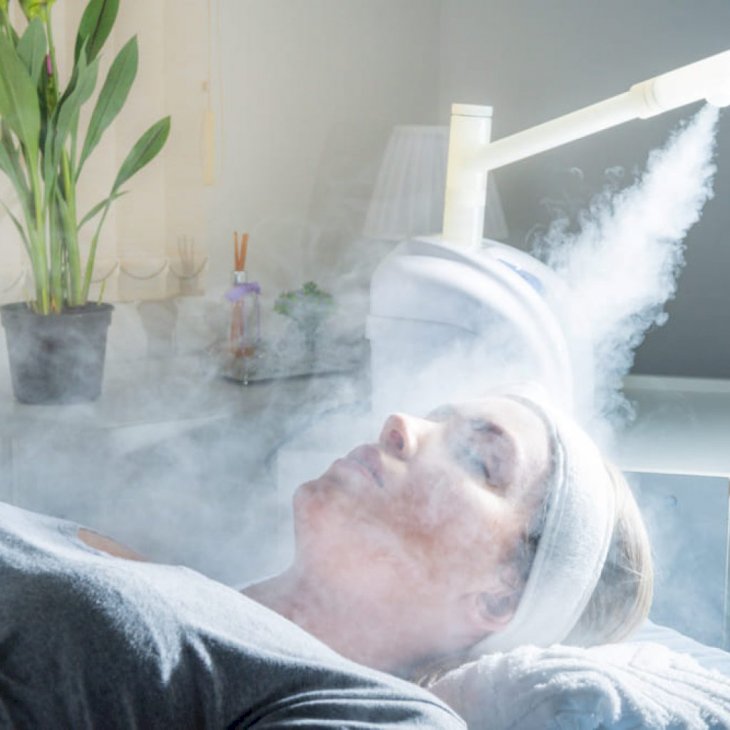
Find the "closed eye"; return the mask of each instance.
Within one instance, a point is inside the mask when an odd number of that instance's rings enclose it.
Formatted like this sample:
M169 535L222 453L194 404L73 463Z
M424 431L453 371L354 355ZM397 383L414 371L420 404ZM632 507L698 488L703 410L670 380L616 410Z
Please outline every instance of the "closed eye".
M489 421L477 419L472 419L470 423L470 427L479 440L480 448L474 452L477 456L481 454L482 461L488 465L491 485L505 490L514 481L514 466L516 459L516 445L513 437L500 426Z
M466 447L461 450L460 459L461 464L472 474L488 483L491 479L491 475L489 467L485 460L476 452L470 448Z

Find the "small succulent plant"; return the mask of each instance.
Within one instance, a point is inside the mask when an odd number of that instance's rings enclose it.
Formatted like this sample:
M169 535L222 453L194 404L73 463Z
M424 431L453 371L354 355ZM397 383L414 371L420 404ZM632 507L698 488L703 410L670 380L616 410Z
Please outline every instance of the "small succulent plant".
M331 315L334 309L334 301L332 295L321 289L314 281L308 281L300 289L281 293L274 304L274 311L295 321L302 326L315 328Z

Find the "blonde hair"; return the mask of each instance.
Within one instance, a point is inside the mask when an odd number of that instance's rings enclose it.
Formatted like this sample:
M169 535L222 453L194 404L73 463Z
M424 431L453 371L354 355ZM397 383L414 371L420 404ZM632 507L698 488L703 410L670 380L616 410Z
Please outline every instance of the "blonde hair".
M653 597L654 571L650 544L645 525L630 487L623 473L612 464L606 463L616 498L616 512L612 542L598 582L586 607L564 643L579 646L588 646L619 641L631 634L648 615Z

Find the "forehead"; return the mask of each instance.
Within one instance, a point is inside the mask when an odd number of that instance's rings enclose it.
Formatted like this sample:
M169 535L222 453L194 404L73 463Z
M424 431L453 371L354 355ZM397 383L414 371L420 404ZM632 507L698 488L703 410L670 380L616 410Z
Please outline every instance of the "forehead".
M548 419L538 408L521 399L517 399L507 396L493 396L465 402L446 404L434 410L431 414L436 415L476 421L482 420L497 427L501 425L510 426L518 432L512 432L513 436L523 435L530 438L534 438L549 446L552 439L551 430Z

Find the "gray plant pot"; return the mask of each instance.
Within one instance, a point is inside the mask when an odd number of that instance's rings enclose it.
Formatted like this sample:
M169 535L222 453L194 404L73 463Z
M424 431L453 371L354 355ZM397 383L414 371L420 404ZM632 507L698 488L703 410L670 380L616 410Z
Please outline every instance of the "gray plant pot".
M13 390L16 399L22 403L35 404L63 404L93 401L99 397L102 385L108 327L110 323L113 306L109 304L91 304L67 310L61 314L43 315L36 314L24 302L0 306L0 320L5 329Z

